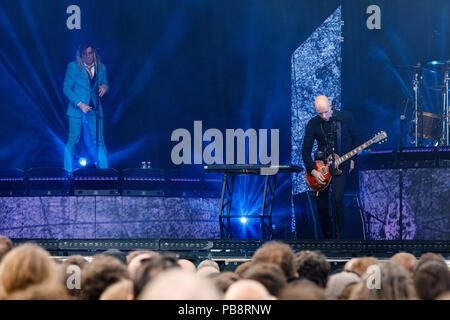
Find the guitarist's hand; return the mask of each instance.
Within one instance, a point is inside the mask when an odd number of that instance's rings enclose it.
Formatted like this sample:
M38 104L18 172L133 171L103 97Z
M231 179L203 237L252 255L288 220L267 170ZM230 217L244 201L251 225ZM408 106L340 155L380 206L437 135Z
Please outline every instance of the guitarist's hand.
M325 183L325 176L324 178L323 174L318 171L314 169L314 170L311 171L312 176L316 179L318 183L324 185Z

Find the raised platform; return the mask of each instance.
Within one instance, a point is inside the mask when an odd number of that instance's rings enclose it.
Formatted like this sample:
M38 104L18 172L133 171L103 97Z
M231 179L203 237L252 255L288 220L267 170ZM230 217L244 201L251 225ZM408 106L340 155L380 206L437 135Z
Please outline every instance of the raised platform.
M109 180L102 176L94 176L95 170L81 170L79 176L80 187L84 194L75 193L75 186L59 190L67 185L53 169L49 171L36 169L1 178L0 183L6 196L0 197L0 233L11 238L42 239L131 239L220 239L220 187L223 181L216 176L175 173L166 174L159 170L137 169L121 172L117 179ZM351 221L344 227L344 239L373 240L416 240L450 241L450 208L448 199L450 188L450 148L404 149L401 153L394 150L378 150L360 157L359 192L343 199L347 206L346 221ZM307 197L294 198L292 209L287 196L284 203L274 203L274 211L280 208L274 223L277 227L274 238L284 240L321 239L319 222L313 201ZM233 225L234 233L230 238L261 238L253 219L251 229L249 224L244 228L239 222ZM117 189L115 195L95 195L96 191L110 190L112 185ZM55 196L50 193L70 189L72 193ZM243 195L240 200L245 202L248 195ZM35 192L35 196L30 196L31 191ZM346 231L356 231L346 235ZM17 196L8 196L13 192ZM117 173L107 171L112 175Z
M0 197L0 234L13 238L50 239L72 239L81 238L86 239L113 238L117 239L138 238L220 238L218 214L219 198L190 198L111 196L64 196L46 197L36 196L34 197Z
M391 240L400 239L400 228L402 228L402 240L450 240L450 208L449 204L450 186L450 168L408 168L406 169L389 169L367 170L360 172L359 182L360 190L359 195L361 208L365 219L368 240ZM402 221L400 224L400 211L402 211Z

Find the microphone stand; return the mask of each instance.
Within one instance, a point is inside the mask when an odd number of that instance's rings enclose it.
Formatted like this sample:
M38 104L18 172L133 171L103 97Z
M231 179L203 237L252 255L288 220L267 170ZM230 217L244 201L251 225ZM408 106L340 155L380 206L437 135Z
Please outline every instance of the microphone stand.
M95 145L96 149L95 156L96 167L98 168L99 164L99 143L98 145L99 139L99 109L101 101L99 94L98 73L98 67L96 63L95 66L95 77L96 77L95 81L96 85L95 87L96 105L94 109L95 110L96 118L96 124L95 141Z
M330 119L331 123L331 131L329 145L328 147L331 152L331 171L330 169L331 180L332 182L335 175L335 144L336 124L333 115ZM336 210L336 206L333 194L332 195L332 207L333 229L333 238L337 238L337 231ZM334 193L334 189L333 187L332 193Z

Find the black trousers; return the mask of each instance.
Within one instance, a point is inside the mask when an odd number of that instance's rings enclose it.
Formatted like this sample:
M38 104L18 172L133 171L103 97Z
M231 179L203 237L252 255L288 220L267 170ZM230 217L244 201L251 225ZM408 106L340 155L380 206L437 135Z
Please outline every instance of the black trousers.
M323 234L326 239L341 238L343 233L344 223L344 210L343 199L346 182L349 175L349 166L344 166L340 175L333 177L329 187L322 191L316 196L319 218ZM331 213L330 215L329 194L331 185L332 190L331 195Z

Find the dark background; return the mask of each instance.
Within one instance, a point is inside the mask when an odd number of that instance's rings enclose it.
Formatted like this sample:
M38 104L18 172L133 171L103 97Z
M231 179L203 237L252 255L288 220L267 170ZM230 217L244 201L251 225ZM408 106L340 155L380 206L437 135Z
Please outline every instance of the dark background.
M288 164L290 157L290 134L291 76L290 55L341 3L343 10L343 26L342 108L353 112L365 138L382 129L388 132L390 139L386 146L396 147L399 140L399 117L405 109L408 116L412 109L412 72L398 66L450 59L448 17L450 5L447 0L421 1L392 0L375 1L221 0L212 1L198 0L63 1L57 0L29 1L5 0L0 3L1 46L0 63L0 158L3 167L62 166L63 148L67 138L66 99L61 90L67 63L73 59L77 45L82 39L96 42L107 69L111 90L104 98L105 114L105 136L111 168L139 167L141 160L151 161L154 167L171 168L170 151L176 143L170 141L170 133L177 128L187 128L193 135L193 120L203 120L203 129L272 128L280 129L280 161ZM440 92L427 89L441 81L442 75L425 71L424 110L435 113L440 113ZM366 7L375 3L381 7L382 30L367 30L366 25ZM81 7L82 30L66 29L66 7L75 3ZM82 144L78 149L79 156L84 152Z
M402 66L450 59L449 24L450 2L446 0L369 0L304 0L94 0L1 0L0 5L0 161L3 168L26 168L44 166L62 167L64 145L67 139L68 123L65 114L68 102L62 91L64 75L68 63L74 59L79 41L88 40L96 42L106 68L111 89L104 98L105 136L110 166L117 169L140 166L141 161L151 161L153 167L169 170L175 168L170 159L170 152L175 143L170 141L172 130L185 127L193 134L193 121L203 120L203 131L209 128L228 129L280 129L280 163L290 163L291 124L291 55L338 6L342 4L343 20L342 109L353 112L363 140L370 138L379 130L386 130L390 138L383 148L396 148L400 140L399 119L402 112L412 119L412 81L414 73ZM429 89L442 81L443 74L424 69L424 110L437 114L441 111L440 92ZM242 212L253 212L259 203L260 182L244 178L238 188L238 194L247 201L244 205L238 201ZM290 215L290 175L282 175L274 209L285 217ZM66 8L73 3L81 7L81 30L68 30L66 26ZM381 7L381 30L368 30L366 26L366 8L373 3ZM75 156L86 155L85 146L80 142ZM187 170L201 172L202 166L182 166Z

